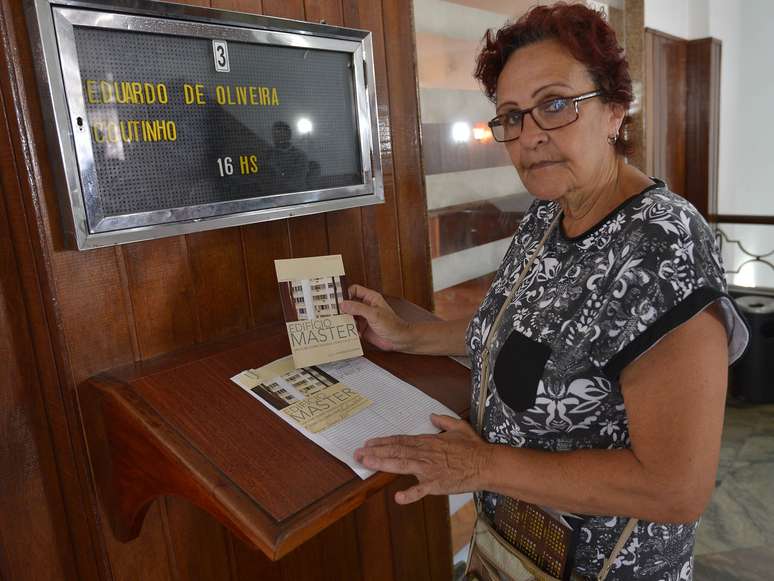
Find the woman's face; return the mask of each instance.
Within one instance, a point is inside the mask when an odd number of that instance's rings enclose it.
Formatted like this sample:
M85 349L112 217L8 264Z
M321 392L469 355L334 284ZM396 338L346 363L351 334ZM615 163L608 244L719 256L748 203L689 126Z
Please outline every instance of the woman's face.
M527 191L540 199L553 200L576 191L590 191L607 179L616 162L616 155L608 140L620 127L624 114L623 107L603 103L602 99L597 97L579 102L579 117L577 121L562 128L546 131L537 126L531 115L524 116L522 131L518 139L504 143ZM572 97L595 91L594 83L585 66L577 60L557 41L548 40L529 45L515 51L509 58L498 79L497 88L497 114L530 107L547 99L558 97Z

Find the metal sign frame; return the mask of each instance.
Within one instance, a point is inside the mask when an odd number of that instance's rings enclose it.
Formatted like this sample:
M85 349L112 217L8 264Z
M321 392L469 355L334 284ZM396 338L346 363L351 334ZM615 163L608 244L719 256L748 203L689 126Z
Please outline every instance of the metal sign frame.
M67 0L36 0L28 5L28 21L37 50L35 58L51 155L60 196L66 243L80 250L219 228L380 203L384 201L371 32L305 22L145 0L93 1ZM363 184L272 195L119 215L107 216L102 209L73 29L79 26L280 46L347 52L352 59L357 123Z

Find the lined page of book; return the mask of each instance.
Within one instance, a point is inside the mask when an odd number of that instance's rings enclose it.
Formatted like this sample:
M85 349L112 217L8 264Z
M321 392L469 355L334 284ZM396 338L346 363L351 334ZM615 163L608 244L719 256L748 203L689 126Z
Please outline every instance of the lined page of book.
M350 467L363 480L374 472L365 468L354 460L354 451L370 438L397 435L414 435L439 433L438 429L431 424L430 413L447 415L458 418L457 414L436 400L363 357L325 364L317 366L341 383L351 388L372 402L368 407L317 433L307 430L244 386L245 390L298 431Z

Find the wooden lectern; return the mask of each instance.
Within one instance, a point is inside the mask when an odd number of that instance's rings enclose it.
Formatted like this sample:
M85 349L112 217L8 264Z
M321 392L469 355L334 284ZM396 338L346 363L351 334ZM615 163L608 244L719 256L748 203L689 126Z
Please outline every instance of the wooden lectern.
M394 504L393 493L410 485L412 480L378 472L364 482L343 464L298 433L229 380L243 369L259 367L290 352L284 325L272 325L234 339L206 345L98 375L82 385L78 394L100 501L116 538L127 543L138 535L149 506L158 497L169 495L181 496L213 516L244 542L242 548L261 550L251 558L265 560L265 579L451 579L452 560L447 497L431 497L405 508ZM418 356L366 350L366 357L466 417L469 405L469 370L449 357ZM393 307L408 319L418 320L433 316L403 300L392 300ZM300 557L307 543L317 542L321 560ZM348 525L334 527L346 517ZM320 568L328 572L320 578Z

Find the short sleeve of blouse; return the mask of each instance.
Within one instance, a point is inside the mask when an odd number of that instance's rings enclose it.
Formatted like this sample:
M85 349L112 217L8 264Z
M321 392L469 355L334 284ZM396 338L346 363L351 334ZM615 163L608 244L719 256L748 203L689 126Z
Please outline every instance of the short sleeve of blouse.
M617 379L624 368L651 348L668 333L715 302L720 305L728 337L729 365L742 355L749 339L749 331L732 298L728 295L722 261L713 231L694 207L674 193L653 193L639 201L633 210L631 222L622 234L629 238L617 256L612 252L596 266L597 271L588 284L599 284L594 305L595 320L591 328L591 357L594 364L603 369L610 378Z

